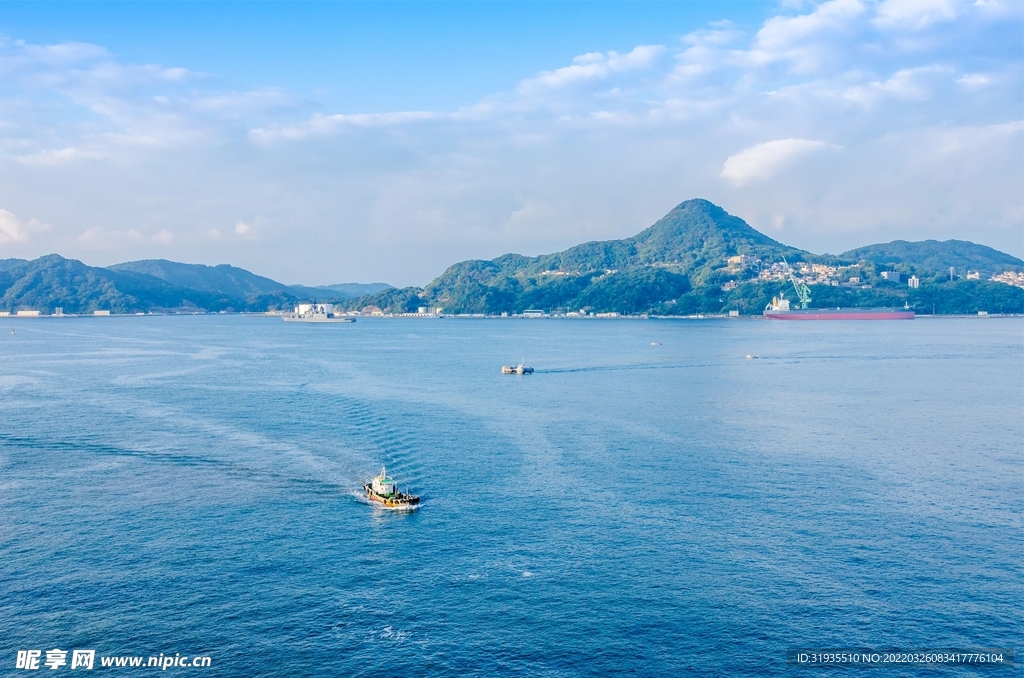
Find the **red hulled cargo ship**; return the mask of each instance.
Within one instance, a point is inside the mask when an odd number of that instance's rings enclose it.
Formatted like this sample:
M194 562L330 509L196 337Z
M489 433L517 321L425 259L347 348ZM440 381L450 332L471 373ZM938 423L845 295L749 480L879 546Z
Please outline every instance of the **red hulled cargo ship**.
M916 314L912 308L878 308L790 309L790 301L784 298L776 298L764 309L764 316L769 319L788 320L913 320Z

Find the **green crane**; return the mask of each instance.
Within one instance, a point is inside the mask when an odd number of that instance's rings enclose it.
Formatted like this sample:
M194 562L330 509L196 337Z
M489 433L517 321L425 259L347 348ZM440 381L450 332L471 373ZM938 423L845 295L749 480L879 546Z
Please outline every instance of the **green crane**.
M800 303L801 309L807 309L811 300L811 295L809 287L801 281L800 281L791 273L790 279ZM792 273L792 269L788 264L788 263L783 256L783 260L787 267Z
M791 281L795 289L798 299L799 298L802 309L807 309L811 300L810 290L808 286L795 278L791 278Z

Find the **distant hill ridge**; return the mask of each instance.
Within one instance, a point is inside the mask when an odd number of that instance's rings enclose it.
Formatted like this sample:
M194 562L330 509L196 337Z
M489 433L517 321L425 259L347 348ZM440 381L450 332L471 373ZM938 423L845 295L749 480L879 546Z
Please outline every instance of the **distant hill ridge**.
M199 264L186 264L159 259L134 261L111 265L108 269L114 271L129 271L152 276L177 286L205 292L215 292L242 299L267 294L294 294L288 286L268 278L254 274L246 270L226 264L211 266Z
M393 287L387 283L341 283L336 284L312 287L301 285L290 285L289 287L301 295L323 301L329 301L333 299L350 299L373 294Z
M91 267L79 261L52 254L31 261L20 259L0 259L0 310L12 312L23 309L31 309L49 314L59 307L67 314L108 310L115 313L129 313L159 310L264 311L271 309L291 309L295 303L305 300L337 301L352 298L353 292L378 291L387 285L377 284L346 283L338 286L342 289L293 287L230 265L209 266L158 260L128 262L107 268ZM352 292L346 293L347 286L351 286Z
M370 305L397 312L413 312L422 307L443 307L447 313L516 313L530 308L676 314L720 312L730 307L756 313L771 296L787 289L786 281L756 281L757 267L782 261L862 265L854 271L863 278L856 287L816 289L813 297L826 305L873 305L923 303L949 313L971 308L1024 312L1024 289L982 280L948 281L948 267L990 274L1024 269L1024 261L993 249L965 241L896 241L863 247L838 255L817 255L778 242L705 199L682 202L654 224L631 238L583 243L560 252L535 257L507 254L492 260L472 260L455 263L424 288L397 289L381 283L347 283L317 287L284 284L231 265L210 266L159 260L132 261L101 269L51 254L35 260L0 259L0 310L34 309L47 313L60 306L66 314L106 310L121 313L167 309L204 309L210 311L258 311L287 308L302 300L332 301L357 310ZM921 277L921 292L912 292L877 275L892 268ZM750 258L730 265L728 259L742 255Z
M391 286L384 283L346 283L314 287L299 285L287 285L228 264L211 266L199 264L187 264L159 259L134 261L113 265L107 268L116 271L130 271L155 277L177 286L195 290L218 293L241 299L270 295L294 296L299 299L316 299L324 302L351 298L376 293Z
M933 271L941 271L951 266L963 271L970 270L977 270L990 275L1021 268L1024 264L1022 260L987 246L961 240L948 240L944 241L930 240L913 242L901 240L896 240L891 242L871 245L851 250L839 255L839 258L854 262L865 260L882 265L904 265L918 267Z

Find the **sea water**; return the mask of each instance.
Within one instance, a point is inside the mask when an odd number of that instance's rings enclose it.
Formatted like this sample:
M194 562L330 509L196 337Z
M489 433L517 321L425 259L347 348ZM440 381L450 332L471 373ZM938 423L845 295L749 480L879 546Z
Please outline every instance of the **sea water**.
M211 666L167 671L210 676L539 676L819 674L786 664L788 648L1015 648L1019 655L1024 624L1024 350L1021 318L795 323L754 320L361 319L355 324L298 324L265 317L199 316L4 320L0 330L0 675L14 675L17 651L63 649L92 649L101 656L209 656ZM424 498L416 513L388 512L365 502L359 488L383 467L406 489ZM499 368L524 360L536 373L506 377ZM940 673L995 675L986 669L942 669Z

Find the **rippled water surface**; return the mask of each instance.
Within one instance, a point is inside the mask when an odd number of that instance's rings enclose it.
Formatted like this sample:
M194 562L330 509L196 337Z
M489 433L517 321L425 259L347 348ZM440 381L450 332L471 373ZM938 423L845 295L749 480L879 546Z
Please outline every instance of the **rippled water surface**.
M0 675L14 674L16 649L95 648L98 655L206 654L213 666L170 672L232 676L392 676L785 675L788 647L1020 647L1024 626L1024 358L1021 319L926 319L898 322L366 319L351 325L286 324L272 318L225 316L5 320L0 334ZM423 496L422 509L409 515L384 511L363 503L357 488L385 464L402 485ZM499 368L523 358L538 371L529 377L501 376Z

